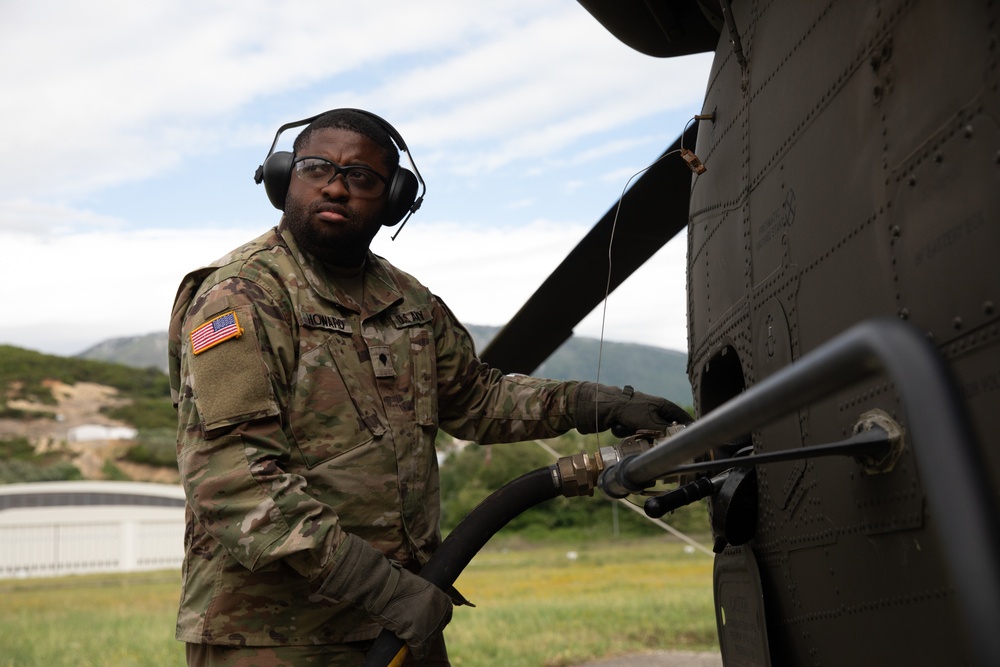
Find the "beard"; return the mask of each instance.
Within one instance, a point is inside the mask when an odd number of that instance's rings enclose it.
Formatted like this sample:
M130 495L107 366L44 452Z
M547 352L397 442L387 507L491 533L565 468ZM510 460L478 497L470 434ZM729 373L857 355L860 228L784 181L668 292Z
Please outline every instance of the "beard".
M323 262L343 267L357 267L364 263L371 242L382 225L384 205L372 211L363 212L346 203L320 199L307 202L289 194L286 199L284 219L286 225L301 248ZM318 219L317 214L323 207L332 207L348 219L338 224L328 224Z

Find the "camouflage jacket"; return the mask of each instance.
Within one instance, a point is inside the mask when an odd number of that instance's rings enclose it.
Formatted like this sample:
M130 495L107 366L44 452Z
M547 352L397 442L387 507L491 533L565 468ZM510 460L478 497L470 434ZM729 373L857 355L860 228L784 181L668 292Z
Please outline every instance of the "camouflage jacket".
M440 300L414 279L370 252L364 272L364 300L359 305L327 274L324 266L299 249L288 230L274 229L183 280L172 311L169 346L171 387L179 418L177 450L181 477L187 496L184 579L176 636L185 642L242 645L319 644L371 639L382 629L361 610L320 595L316 590L333 568L332 556L346 533L354 533L413 570L424 564L439 542L439 478L434 443L438 427L457 437L483 444L554 436L573 427L573 383L505 375L477 360L471 337Z

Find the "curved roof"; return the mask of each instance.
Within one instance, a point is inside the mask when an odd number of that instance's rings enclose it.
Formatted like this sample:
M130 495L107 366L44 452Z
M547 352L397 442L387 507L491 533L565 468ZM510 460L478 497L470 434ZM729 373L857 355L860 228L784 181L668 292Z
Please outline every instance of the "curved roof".
M144 506L183 507L186 501L181 486L138 482L82 481L63 482L42 482L0 485L0 510L42 507L93 506Z

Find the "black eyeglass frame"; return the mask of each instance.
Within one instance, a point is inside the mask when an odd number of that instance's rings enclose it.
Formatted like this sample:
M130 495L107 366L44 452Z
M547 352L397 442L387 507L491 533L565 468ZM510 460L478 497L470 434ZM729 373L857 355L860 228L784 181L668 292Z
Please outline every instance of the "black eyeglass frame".
M385 186L388 186L388 178L380 173L372 167L365 165L349 165L343 166L321 156L315 156L308 155L293 158L292 168L296 176L308 184L313 185L300 176L300 171L297 165L306 160L319 160L332 166L334 170L333 174L323 187L330 186L340 173L344 175L344 179L345 188L354 195L364 198L367 197L362 193L358 193L351 190L349 181L347 177L350 170L359 170L370 173L377 177L382 183L384 187L378 194L370 195L372 199L380 196L385 193Z

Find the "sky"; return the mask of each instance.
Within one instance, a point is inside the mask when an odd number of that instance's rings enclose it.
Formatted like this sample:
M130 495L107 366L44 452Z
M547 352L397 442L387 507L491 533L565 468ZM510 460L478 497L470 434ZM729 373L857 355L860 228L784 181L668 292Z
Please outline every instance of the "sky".
M280 215L252 179L280 125L338 107L364 108L388 120L401 134L427 186L424 203L395 240L383 229L372 249L422 281L467 324L503 326L644 169L672 143L701 106L712 55L662 59L645 56L620 43L574 0L377 2L110 0L0 0L0 242L6 251L0 266L0 343L69 356L104 340L164 331L180 278L276 225ZM672 240L574 329L577 335L686 350L685 237ZM297 129L283 135L278 150L288 149Z

